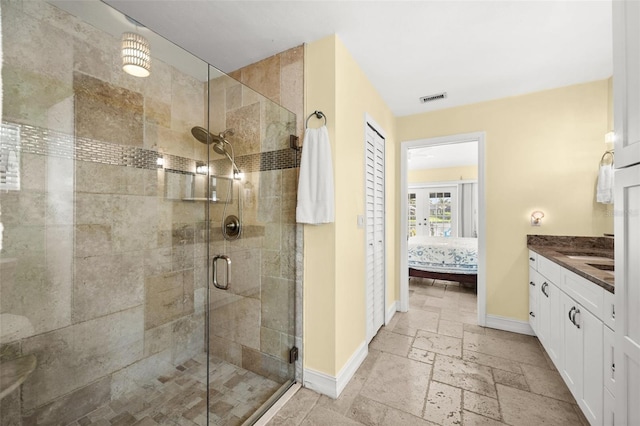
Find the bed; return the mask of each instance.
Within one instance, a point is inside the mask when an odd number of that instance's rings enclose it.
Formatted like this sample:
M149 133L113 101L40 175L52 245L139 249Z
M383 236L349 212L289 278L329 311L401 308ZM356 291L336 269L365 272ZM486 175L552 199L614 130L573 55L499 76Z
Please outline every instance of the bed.
M477 285L477 267L478 261L477 238L431 237L418 236L409 238L408 245L408 255L409 277L415 277L437 279Z

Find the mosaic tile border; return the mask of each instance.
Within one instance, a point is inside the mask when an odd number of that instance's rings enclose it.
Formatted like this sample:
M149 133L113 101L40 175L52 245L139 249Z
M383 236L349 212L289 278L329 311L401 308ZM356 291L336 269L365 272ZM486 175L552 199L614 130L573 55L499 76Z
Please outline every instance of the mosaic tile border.
M61 132L30 125L6 122L2 122L0 145L3 149L6 145L19 152L83 161L153 170L162 167L171 171L181 173L195 174L196 166L203 163L194 159L167 154L143 148L100 141L88 138L76 137ZM236 157L236 162L241 171L245 173L295 168L299 166L300 152L289 148L284 149ZM221 170L230 169L226 160L215 160L210 163L215 175ZM10 138L4 138L10 132L14 133L17 127L20 140L16 143ZM158 165L159 158L163 161L162 165Z

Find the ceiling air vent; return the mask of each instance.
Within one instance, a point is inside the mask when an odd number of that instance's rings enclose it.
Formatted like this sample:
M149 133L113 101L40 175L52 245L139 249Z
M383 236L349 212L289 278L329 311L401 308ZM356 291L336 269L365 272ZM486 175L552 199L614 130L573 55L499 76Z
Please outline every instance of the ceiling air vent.
M424 104L425 103L434 101L447 98L447 94L445 91L441 93L425 96L420 98L420 102Z

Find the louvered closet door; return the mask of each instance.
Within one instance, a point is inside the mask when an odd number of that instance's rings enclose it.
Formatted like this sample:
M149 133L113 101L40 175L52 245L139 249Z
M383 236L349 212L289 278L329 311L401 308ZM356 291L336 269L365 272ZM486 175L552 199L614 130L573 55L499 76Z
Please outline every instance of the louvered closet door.
M385 228L384 223L384 201L385 197L384 182L384 139L375 131L367 126L366 141L366 162L365 166L366 172L365 187L366 199L366 289L367 313L367 341L371 340L384 323L384 316L385 312L384 301L385 296L384 241Z

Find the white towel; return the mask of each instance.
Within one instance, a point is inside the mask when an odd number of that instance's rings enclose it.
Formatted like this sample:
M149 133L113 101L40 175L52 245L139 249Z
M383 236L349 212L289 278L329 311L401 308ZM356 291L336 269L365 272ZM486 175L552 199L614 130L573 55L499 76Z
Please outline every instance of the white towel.
M309 128L305 130L305 134L301 161L296 214L297 223L318 224L334 222L334 186L331 150L328 131L325 125L319 128Z
M596 198L597 202L605 204L613 204L614 198L614 173L613 164L604 164L600 166L598 178L596 194Z

